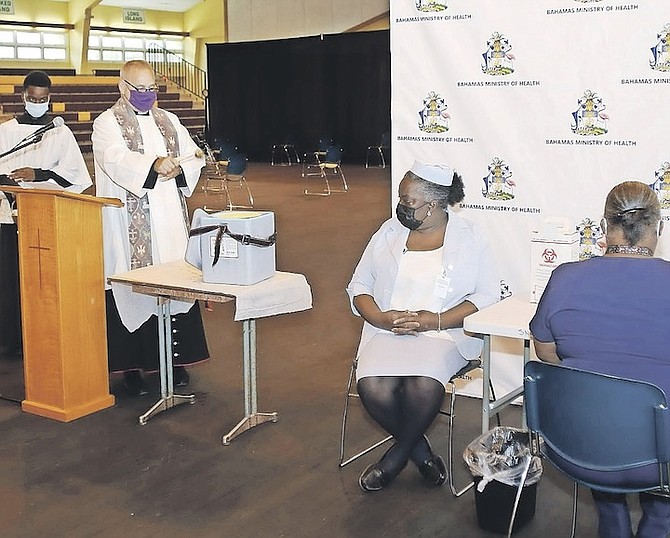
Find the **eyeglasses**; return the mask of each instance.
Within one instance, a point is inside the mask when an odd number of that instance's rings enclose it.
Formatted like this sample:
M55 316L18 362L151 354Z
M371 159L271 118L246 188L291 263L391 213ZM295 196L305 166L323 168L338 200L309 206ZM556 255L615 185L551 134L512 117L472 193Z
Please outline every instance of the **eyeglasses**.
M48 103L50 98L49 95L40 98L36 98L28 95L24 93L24 98L25 102L27 102L35 104L41 104Z
M134 85L125 79L123 79L125 83L132 87L135 90L141 93L151 92L158 93L159 91L159 87L155 84L149 87L138 87Z

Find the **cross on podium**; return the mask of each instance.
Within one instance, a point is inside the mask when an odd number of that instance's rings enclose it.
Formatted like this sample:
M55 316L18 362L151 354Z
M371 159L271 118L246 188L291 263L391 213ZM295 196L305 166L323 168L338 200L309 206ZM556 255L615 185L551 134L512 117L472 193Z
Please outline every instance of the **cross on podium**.
M37 231L37 246L33 245L28 246L29 249L37 250L38 260L38 268L40 288L41 289L43 285L42 274L42 251L49 251L52 249L41 245L41 237L40 232L41 230L38 226Z

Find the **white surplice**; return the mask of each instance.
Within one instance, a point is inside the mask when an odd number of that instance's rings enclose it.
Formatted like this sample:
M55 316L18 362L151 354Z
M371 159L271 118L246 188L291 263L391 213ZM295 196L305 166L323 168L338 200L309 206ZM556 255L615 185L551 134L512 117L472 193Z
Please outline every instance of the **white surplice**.
M91 186L92 182L82 155L73 133L66 125L62 125L46 132L40 141L0 159L0 174L8 174L14 170L24 167L37 168L45 170L50 170L73 184L65 190L79 193ZM0 124L0 153L7 151L42 126L18 123L16 118ZM52 179L47 182L57 185Z
M156 157L168 156L163 137L151 115L137 115L143 141L144 153L134 152L128 148L112 109L108 109L94 120L92 139L95 165L96 191L97 196L117 198L125 203L127 190L141 198L147 193L150 208L152 241L152 257L154 265L183 259L186 250L188 231L183 215L179 192L174 179L167 181L158 180L153 189L144 189L144 185ZM128 214L126 208L104 207L103 212L103 236L105 277L130 271L130 246L128 236ZM156 299L148 296L133 293L128 286L114 285L112 289L122 322L129 331L134 331L156 311ZM184 160L180 163L188 186L180 189L186 197L190 196L196 188L204 162L202 157L193 157L200 150L175 114L165 111L177 130L179 141L179 154ZM171 301L172 314L187 312L193 302Z
M82 192L92 184L91 178L80 150L73 133L66 125L62 125L46 132L40 141L6 156L0 159L0 174L8 174L17 169L27 167L52 171L71 183L65 190L78 193ZM19 123L15 118L0 124L0 154L11 149L42 126L38 125ZM5 196L0 192L0 203L7 214L9 207ZM40 183L47 183L58 188L58 183L51 179L44 182L36 182L34 187L40 187ZM1 221L7 223L12 221L11 216Z

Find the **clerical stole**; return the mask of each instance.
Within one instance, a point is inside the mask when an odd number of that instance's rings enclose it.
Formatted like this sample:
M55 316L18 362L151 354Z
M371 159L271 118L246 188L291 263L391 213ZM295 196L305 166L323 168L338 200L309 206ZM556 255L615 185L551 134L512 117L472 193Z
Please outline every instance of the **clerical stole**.
M130 267L135 269L153 264L152 247L151 216L148 195L139 197L126 190L126 207L128 214L128 234L130 249ZM121 128L123 138L130 150L144 154L144 145L140 128L136 113L123 99L119 99L112 108L115 117ZM179 154L179 143L177 131L165 112L158 108L153 108L151 114L163 138L168 155L176 158ZM182 208L182 212L186 222L188 222L186 204L183 194L179 191Z

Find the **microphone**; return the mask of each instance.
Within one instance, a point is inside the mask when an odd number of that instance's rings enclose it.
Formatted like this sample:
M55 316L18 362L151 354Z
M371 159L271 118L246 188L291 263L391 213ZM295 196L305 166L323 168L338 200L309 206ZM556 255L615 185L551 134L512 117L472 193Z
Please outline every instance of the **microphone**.
M43 134L54 128L64 126L64 120L59 116L53 118L51 122L39 128L29 135L20 141L12 148L4 153L0 154L0 159L16 151L23 149L32 144L35 144L41 141Z
M64 121L61 116L57 116L52 119L52 121L45 125L41 127L29 135L25 140L40 137L45 133L50 130L54 128L60 127L64 125Z

